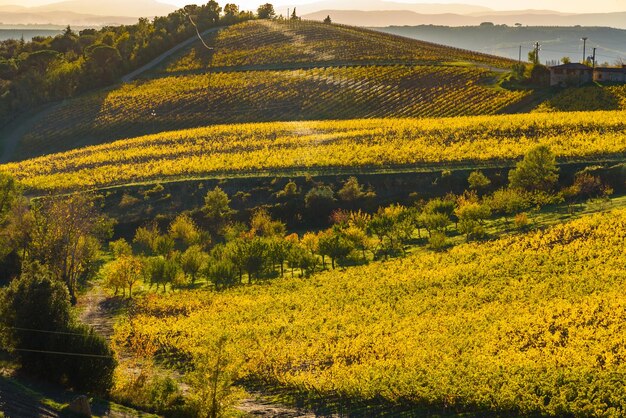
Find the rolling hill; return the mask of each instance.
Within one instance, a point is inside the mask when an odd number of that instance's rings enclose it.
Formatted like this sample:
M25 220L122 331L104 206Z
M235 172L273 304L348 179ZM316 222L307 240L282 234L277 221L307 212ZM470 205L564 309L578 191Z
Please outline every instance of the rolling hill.
M492 165L509 166L537 144L550 146L560 161L622 161L626 155L626 129L623 123L625 112L577 113L574 119L571 113L540 113L520 115L485 116L439 119L381 119L315 122L280 122L257 124L236 124L160 133L13 163L0 167L34 190L74 190L144 182L152 182L208 176L238 177L252 175L288 176L296 173L370 172L403 168L418 170Z
M586 27L582 26L560 27L551 25L547 26L526 26L518 27L514 26L492 25L453 27L427 24L419 26L401 26L397 25L376 29L383 32L441 44L464 48L469 48L486 53L517 59L519 51L518 47L522 45L522 58L526 58L534 43L539 41L542 46L540 57L542 62L549 61L559 61L564 57L570 57L573 62L577 62L582 58L583 48L582 37L588 37L587 52L591 52L592 47L598 48L596 57L598 64L606 63L613 65L622 57L626 57L626 30L603 27Z
M253 21L226 28L207 41L214 49L208 49L200 43L174 57L141 80L83 96L56 106L23 134L16 158L21 159L114 140L173 130L228 123L329 119L349 119L381 117L424 117L493 114L501 113L522 100L529 93L505 90L495 86L499 74L513 62L492 56L407 39L362 29L309 22Z
M0 23L7 24L28 24L91 25L98 26L116 24L132 24L140 17L150 17L166 15L174 11L177 7L151 0L135 0L131 2L120 0L114 0L103 2L96 2L88 0L69 0L49 4L27 7L20 5L0 4Z
M573 26L608 27L626 29L625 18L626 12L599 13L567 14L550 11L543 11L525 10L499 13L495 12L464 14L458 12L431 14L415 12L407 9L403 10L392 10L372 11L356 8L349 10L338 9L330 7L324 10L320 10L305 15L305 19L321 20L329 15L338 23L361 26L378 27L405 25L415 26L419 25L470 26L475 26L485 22L490 22L495 24L513 26L519 23L524 26Z

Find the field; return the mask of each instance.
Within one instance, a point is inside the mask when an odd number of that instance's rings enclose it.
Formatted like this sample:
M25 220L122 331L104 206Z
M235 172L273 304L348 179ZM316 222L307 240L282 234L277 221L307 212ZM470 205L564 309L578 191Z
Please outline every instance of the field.
M318 22L306 21L253 21L226 28L208 42L216 50L209 50L199 43L192 49L171 62L163 66L162 71L168 73L204 70L217 67L268 66L295 64L323 63L337 65L349 63L376 62L396 62L422 64L439 64L445 62L471 62L493 67L509 69L514 61L494 56L385 34L358 28L339 25L326 25Z
M294 20L253 20L223 28L190 48L177 50L130 82L91 91L66 102L50 103L6 135L0 168L0 278L11 286L2 295L1 339L26 371L30 358L72 355L72 362L54 359L56 384L71 385L76 390L100 390L115 401L164 416L225 416L220 409L238 405L235 397L246 391L277 401L323 416L513 416L626 417L626 297L626 198L623 194L626 153L626 87L592 86L562 90L543 89L511 72L511 60L346 26ZM93 349L61 352L46 344L38 352L19 336L41 333L36 342L94 336L73 322L74 316L105 337ZM85 52L84 65L115 58L115 49L106 45ZM142 36L140 29L110 42L117 47ZM46 301L23 296L22 283ZM65 316L58 329L47 326L56 314ZM169 15L174 28L187 12ZM108 367L87 367L97 359Z
M266 285L247 286L219 293L200 291L147 297L139 302L133 318L116 326L115 345L140 355L152 355L175 366L183 367L176 359L205 359L208 368L213 361L216 340L224 342L222 356L241 382L258 382L318 401L343 402L347 412L364 404L393 405L416 408L427 414L450 414L470 411L477 414L583 416L620 417L626 412L626 397L621 389L626 373L623 364L626 348L623 337L626 302L623 296L626 229L626 210L590 216L542 231L480 244L463 244L443 253L419 252L402 259L324 273L308 279L289 278Z
M548 145L561 161L592 161L600 159L623 159L626 151L624 112L591 112L587 113L557 113L469 117L442 119L379 119L315 122L282 122L255 124L228 125L162 133L85 148L0 166L0 170L14 175L28 187L41 190L52 189L72 190L147 181L210 175L243 175L261 172L273 175L301 170L323 170L328 173L337 168L373 170L401 167L443 168L459 166L468 167L493 164L510 165L538 143Z
M569 88L558 93L553 97L540 104L535 110L540 112L569 111L587 111L610 110L626 110L626 86L622 85L608 85L604 86L598 85L575 88Z
M522 99L527 94L488 87L494 75L485 69L468 67L394 66L333 67L302 70L230 72L160 78L127 84L111 91L92 94L66 103L39 121L22 139L18 153L21 158L67 150L82 145L96 144L124 138L166 131L227 123L302 120L402 117L438 117L468 115L496 114Z

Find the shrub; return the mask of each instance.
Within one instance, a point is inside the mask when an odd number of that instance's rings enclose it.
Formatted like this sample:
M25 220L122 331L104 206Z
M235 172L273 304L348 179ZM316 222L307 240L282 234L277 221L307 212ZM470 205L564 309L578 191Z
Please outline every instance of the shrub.
M437 231L434 231L430 236L428 241L429 243L429 247L434 250L437 251L443 250L447 245L447 239L445 233Z
M76 324L72 318L69 294L63 283L52 279L50 273L36 263L27 267L21 277L13 282L0 293L0 322L5 328L4 334L0 334L5 345L14 352L24 371L55 383L66 383L75 389L98 393L105 393L110 389L116 364L113 354L104 339L94 333L92 329L84 325Z
M491 181L480 171L474 171L469 175L468 180L469 186L471 190L481 191L485 189L491 185Z
M527 214L525 213L520 213L515 216L514 220L514 224L517 229L525 229L528 227L529 223L530 222Z
M533 191L548 192L552 191L558 180L558 169L555 156L547 146L541 145L529 151L524 157L524 159L517 164L515 169L510 171L509 176L510 186L514 188L529 191Z
M132 373L125 371L130 369L135 371L136 367L132 367L117 369L115 377L115 385L112 391L112 397L115 401L160 414L165 414L169 416L175 416L175 413L183 410L184 400L178 385L171 377L157 375L151 367L142 367L140 373Z

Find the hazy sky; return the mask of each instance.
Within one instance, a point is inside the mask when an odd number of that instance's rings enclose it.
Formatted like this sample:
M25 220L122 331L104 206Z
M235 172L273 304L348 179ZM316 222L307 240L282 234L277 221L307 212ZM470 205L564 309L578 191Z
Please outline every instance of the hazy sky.
M616 11L626 11L626 0L598 0L592 1L570 0L460 0L438 0L422 1L394 0L400 2L425 3L464 3L485 6L497 10L546 9L555 10L565 12L594 12L598 13ZM276 5L290 5L295 6L303 4L318 2L316 0L217 0L220 4L232 1L238 4L245 9L255 9L260 3L268 1ZM56 2L61 0L0 0L0 5L15 4L26 6L46 4ZM159 0L164 3L174 4L180 6L191 3L203 3L205 0ZM334 5L341 4L342 0L330 1L326 0L330 8ZM103 0L88 0L87 1L100 2ZM367 0L362 1L367 4Z
M592 1L570 0L466 0L442 0L420 1L394 0L399 2L422 3L463 3L484 6L497 10L545 9L554 10L565 12L587 12L598 13L616 11L626 11L626 0L598 0ZM290 4L297 5L318 2L314 0L276 0L271 3L278 5L286 5ZM240 0L237 2L241 7L250 9L258 6L260 2L257 0ZM171 0L167 2L183 6L189 2L184 0ZM335 0L334 4L340 4L342 0Z

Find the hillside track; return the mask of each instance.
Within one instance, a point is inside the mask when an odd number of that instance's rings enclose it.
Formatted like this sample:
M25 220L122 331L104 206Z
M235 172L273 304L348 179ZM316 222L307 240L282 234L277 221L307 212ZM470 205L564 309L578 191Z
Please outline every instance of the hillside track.
M154 59L145 65L122 77L121 80L124 84L130 82L142 74L158 66L164 61L176 53L198 41L198 37L197 35L177 45ZM212 33L219 31L221 27L209 29L201 33L199 37L204 37Z
M252 65L224 66L203 68L199 69L164 72L157 71L144 74L141 78L142 80L190 75L194 75L246 72L267 71L267 72L282 71L290 71L320 69L335 68L389 67L396 67L400 66L411 67L417 66L446 67L450 67L454 68L462 66L447 62L436 63L425 61L390 60L380 61L344 61L334 60L332 61L319 61L307 63L262 64ZM476 64L475 67L484 69L494 73L500 74L507 73L507 71L496 67Z
M126 303L123 298L114 296L109 296L100 283L96 282L92 286L82 297L79 297L78 305L80 321L92 327L96 333L110 341L114 331L115 316L123 309Z

